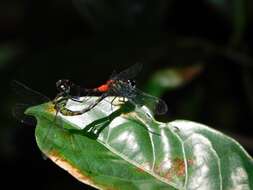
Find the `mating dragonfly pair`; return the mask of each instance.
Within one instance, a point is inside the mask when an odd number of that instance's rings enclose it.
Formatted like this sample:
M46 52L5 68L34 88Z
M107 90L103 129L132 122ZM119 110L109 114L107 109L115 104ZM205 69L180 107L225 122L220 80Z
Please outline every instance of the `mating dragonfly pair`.
M114 98L111 103L118 97L123 97L123 102L127 101L136 106L141 106L145 105L152 111L156 114L165 114L167 111L167 104L161 99L145 93L140 90L136 88L134 79L140 71L142 67L142 65L138 63L129 68L117 74L113 74L106 83L96 88L90 89L84 88L74 83L69 80L65 79L57 81L56 86L59 92L52 102L54 105L57 113L59 112L63 115L68 116L72 116L84 114L92 109L100 102L107 97L111 96L115 97ZM84 109L76 111L73 111L67 108L66 107L68 100L83 103L85 103L79 99L84 96L98 96L97 100ZM49 102L49 99L40 93L35 91L16 81L14 83L14 88L23 93L23 96L34 97L28 100L31 101L35 96L45 102ZM24 110L29 106L25 104L19 104L14 111L14 115L18 117L23 114Z

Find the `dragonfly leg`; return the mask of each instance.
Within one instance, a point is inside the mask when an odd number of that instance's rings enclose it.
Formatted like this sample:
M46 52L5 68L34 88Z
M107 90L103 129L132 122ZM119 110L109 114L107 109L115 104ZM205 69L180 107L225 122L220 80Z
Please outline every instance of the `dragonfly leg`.
M71 100L71 97L65 97L59 100L55 100L55 107L56 111L61 113L63 115L68 116L72 116L76 115L75 111L72 111L67 108L66 107L67 102L70 98Z
M94 103L88 106L88 107L78 111L74 111L70 110L67 108L66 109L66 105L65 101L63 104L62 102L62 106L60 106L59 110L62 115L68 116L72 116L81 115L91 110L92 109L101 101L108 95L105 94L101 96L94 102Z
M83 100L79 100L72 97L70 97L71 100L79 103L83 103L84 101Z
M113 110L113 106L118 106L114 104L114 102L117 97L116 96L112 99L111 104L111 110Z
M82 114L91 110L92 109L100 102L108 95L106 94L104 94L100 96L94 103L90 105L86 108L82 110L78 111L78 112Z

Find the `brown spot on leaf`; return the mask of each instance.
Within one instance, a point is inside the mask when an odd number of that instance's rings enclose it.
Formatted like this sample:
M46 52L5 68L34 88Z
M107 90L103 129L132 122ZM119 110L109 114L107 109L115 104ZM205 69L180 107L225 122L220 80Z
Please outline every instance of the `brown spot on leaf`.
M194 164L194 160L190 159L188 161L187 159L188 166L190 166Z
M169 181L170 181L172 177L172 173L170 172L166 173L166 175L164 177Z
M91 178L85 175L78 169L61 156L58 152L54 150L55 151L51 151L47 156L55 163L63 169L65 170L78 180L83 183L87 184L93 187L100 189L94 182Z
M141 173L145 172L143 168L139 167L138 166L136 170L138 171L136 172L141 172Z
M179 158L176 158L172 160L170 159L164 161L158 166L156 166L154 170L155 172L156 173L162 177L167 178L165 179L170 180L174 177L172 176L176 176L180 177L185 176L185 167L184 160Z
M185 174L185 165L184 160L177 158L175 159L174 159L173 163L173 167L177 176L184 176Z
M184 161L185 160L180 158L176 158L172 160L170 159L168 159L160 163L160 165L155 166L154 171L157 175L161 175L160 176L165 178L169 181L171 181L173 177L181 177L185 176L186 168ZM194 160L192 159L188 159L187 162L187 166L189 167L193 165L194 164Z

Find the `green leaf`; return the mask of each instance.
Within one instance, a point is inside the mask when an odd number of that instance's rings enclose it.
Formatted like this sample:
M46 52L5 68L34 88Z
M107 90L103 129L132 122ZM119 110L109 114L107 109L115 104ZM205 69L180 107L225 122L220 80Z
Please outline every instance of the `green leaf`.
M100 103L92 110L80 116L73 116L68 117L59 115L55 121L55 112L51 103L48 103L34 107L29 108L25 114L36 116L38 123L36 129L36 138L38 145L42 152L58 165L66 170L79 180L92 186L101 189L167 189L171 190L178 189L203 189L207 190L222 189L253 189L253 160L237 142L221 133L201 124L196 123L189 121L179 120L168 123L163 123L155 121L148 109L143 106L129 109L127 103L122 106L111 106L111 100L107 99ZM79 109L81 105L70 102L68 105L70 109ZM95 100L95 97L89 100L87 104Z

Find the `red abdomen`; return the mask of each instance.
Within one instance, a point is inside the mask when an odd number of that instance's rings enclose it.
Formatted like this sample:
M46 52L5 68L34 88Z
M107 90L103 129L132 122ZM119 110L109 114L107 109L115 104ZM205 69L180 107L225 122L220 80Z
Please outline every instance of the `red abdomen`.
M115 80L108 80L107 83L102 85L97 88L98 91L101 92L106 92L110 89L111 83L115 82L113 81Z
M107 92L109 90L109 86L106 84L100 86L96 89L100 92Z

